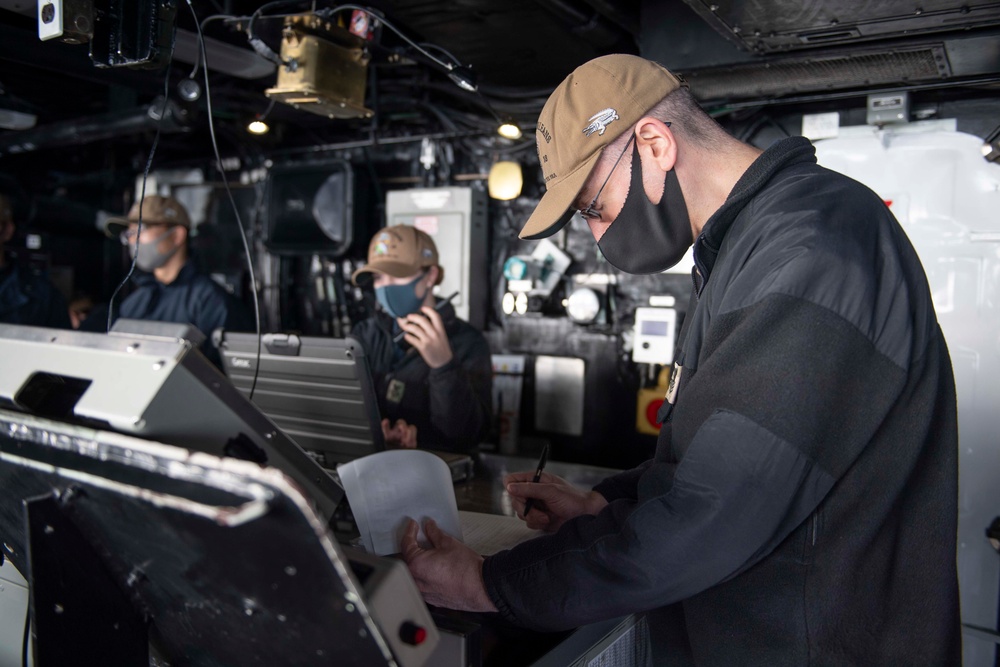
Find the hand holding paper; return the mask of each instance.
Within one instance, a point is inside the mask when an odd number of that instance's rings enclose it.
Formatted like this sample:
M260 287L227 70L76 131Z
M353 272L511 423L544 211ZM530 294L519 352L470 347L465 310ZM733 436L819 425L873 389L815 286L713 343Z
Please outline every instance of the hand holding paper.
M458 511L449 468L443 460L428 452L417 450L389 450L364 457L337 467L367 552L379 555L401 554L422 594L430 604L469 611L497 611L486 593L482 578L483 557L509 547L539 534L514 517ZM470 546L463 543L463 533L469 537Z
M402 542L402 557L406 562L417 586L427 602L433 605L466 611L484 612L497 611L486 592L482 577L482 556L438 528L433 519L428 519L423 526L430 543L429 548L421 547L417 541L418 524L412 520L408 521Z
M382 451L338 466L338 471L366 550L379 556L399 553L402 536L407 524L407 519L414 519L422 526L426 519L434 519L442 531L461 541L462 533L450 470L444 460L428 452L414 449ZM417 539L419 543L429 546L427 538L420 529Z

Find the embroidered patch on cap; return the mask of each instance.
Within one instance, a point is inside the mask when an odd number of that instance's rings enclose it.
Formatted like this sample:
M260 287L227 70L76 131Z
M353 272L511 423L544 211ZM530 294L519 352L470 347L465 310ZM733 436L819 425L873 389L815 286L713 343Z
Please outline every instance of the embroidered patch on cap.
M588 119L589 125L583 129L583 133L587 136L591 136L595 131L600 137L604 134L608 124L620 118L616 110L612 108L607 108L598 112Z

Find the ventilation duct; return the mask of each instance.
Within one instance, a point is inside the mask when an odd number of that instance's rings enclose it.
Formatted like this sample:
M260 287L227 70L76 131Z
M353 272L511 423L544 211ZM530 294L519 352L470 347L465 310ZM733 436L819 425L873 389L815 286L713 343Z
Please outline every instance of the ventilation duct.
M887 52L875 52L835 55L824 57L814 56L771 60L765 63L744 64L686 73L685 77L698 100L766 98L813 91L832 91L863 86L898 86L921 82L947 79L951 74L943 46L937 46Z

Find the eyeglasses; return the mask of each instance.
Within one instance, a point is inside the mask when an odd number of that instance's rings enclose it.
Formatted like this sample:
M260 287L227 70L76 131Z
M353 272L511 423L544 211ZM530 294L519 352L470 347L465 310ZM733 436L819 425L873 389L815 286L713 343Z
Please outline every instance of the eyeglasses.
M119 235L119 239L122 245L128 246L134 243L138 232L138 228L123 230ZM170 227L174 226L167 223L144 223L142 225L142 230L145 231L149 229L160 227Z
M623 151L619 156L608 175L595 196L587 207L578 211L584 218L591 219L600 219L601 213L594 208L604 188L609 181L612 175L624 156L628 151L630 146L635 140L636 136L634 131ZM663 122L667 127L671 127L671 121Z

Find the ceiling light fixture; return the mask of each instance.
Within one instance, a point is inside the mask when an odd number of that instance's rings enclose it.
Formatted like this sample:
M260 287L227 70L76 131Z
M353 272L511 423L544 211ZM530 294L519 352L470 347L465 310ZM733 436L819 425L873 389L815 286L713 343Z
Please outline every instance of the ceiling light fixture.
M269 125L265 122L256 118L247 125L247 131L252 134L259 135L266 134L270 129Z
M512 140L516 140L522 138L522 132L519 126L510 119L504 119L498 127L497 132L501 137Z
M515 200L520 194L523 186L523 176L520 163L512 161L498 161L492 165L487 178L488 191L491 198L503 201Z
M247 126L247 131L252 134L257 135L263 135L269 132L270 127L266 121L266 119L274 106L275 100L271 99L268 106L264 112L256 115L254 119Z

